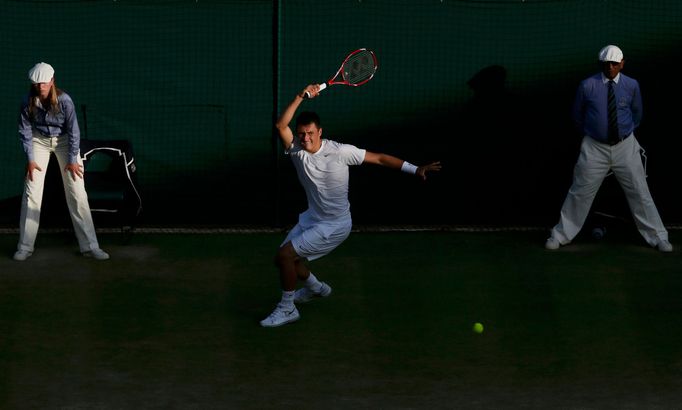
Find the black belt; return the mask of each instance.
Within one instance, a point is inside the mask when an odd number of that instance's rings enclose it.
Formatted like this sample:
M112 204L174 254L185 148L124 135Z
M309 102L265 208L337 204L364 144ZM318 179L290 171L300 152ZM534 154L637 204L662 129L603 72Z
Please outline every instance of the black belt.
M608 144L612 146L616 145L628 138L628 137L633 134L630 133L620 139L616 140L607 141Z

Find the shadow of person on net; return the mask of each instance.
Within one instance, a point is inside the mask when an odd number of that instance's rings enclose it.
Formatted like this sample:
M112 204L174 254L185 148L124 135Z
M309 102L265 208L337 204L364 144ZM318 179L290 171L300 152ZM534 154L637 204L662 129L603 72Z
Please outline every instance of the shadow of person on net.
M520 203L517 198L523 191L520 187L524 182L521 174L524 151L524 145L520 134L519 119L520 101L506 88L507 70L501 65L492 65L483 68L474 74L466 83L473 94L462 109L461 122L462 131L459 146L459 161L461 187L467 197L470 209L468 223L481 224L509 224L519 217L514 208Z

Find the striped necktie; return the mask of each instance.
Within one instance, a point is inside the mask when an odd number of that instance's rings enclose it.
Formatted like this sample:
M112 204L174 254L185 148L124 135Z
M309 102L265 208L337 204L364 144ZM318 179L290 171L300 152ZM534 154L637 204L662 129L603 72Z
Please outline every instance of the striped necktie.
M616 143L620 141L620 137L618 128L617 111L617 107L614 89L613 90L614 81L609 79L608 86L608 139L609 143Z

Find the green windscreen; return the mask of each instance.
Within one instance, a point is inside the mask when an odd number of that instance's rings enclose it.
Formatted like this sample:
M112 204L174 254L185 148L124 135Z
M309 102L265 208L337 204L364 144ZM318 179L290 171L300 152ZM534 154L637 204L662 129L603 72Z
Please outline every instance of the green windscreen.
M369 224L440 223L553 224L569 185L580 142L569 115L578 81L598 71L597 54L602 46L614 43L623 49L626 62L623 72L639 80L644 98L644 120L636 135L648 154L648 183L666 224L682 222L682 204L674 191L681 172L675 154L679 139L674 136L675 100L680 84L673 79L682 35L682 3L678 1L455 1L451 0L245 1L167 0L20 1L0 0L0 46L4 54L0 72L5 83L0 101L0 162L0 197L4 225L18 224L17 198L21 195L25 158L18 140L16 121L19 104L29 85L25 74L32 65L43 60L54 66L57 85L73 96L84 139L128 139L133 145L146 223L165 225L289 225L306 204L290 163L278 143L272 124L278 114L306 84L328 81L348 53L362 47L375 51L379 68L373 79L360 87L332 86L300 108L320 113L326 138L397 156L416 164L442 160L443 171L424 182L392 170L368 166L352 168L350 194L355 223ZM625 205L617 195L612 202Z

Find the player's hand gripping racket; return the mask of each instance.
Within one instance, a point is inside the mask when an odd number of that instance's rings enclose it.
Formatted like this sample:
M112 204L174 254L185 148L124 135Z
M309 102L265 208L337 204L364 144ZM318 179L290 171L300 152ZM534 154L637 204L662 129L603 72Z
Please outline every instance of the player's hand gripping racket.
M362 48L350 53L345 59L338 70L327 82L320 84L320 92L329 86L338 84L356 87L364 84L371 80L378 68L378 62L373 51ZM310 94L307 90L304 97L310 98Z

